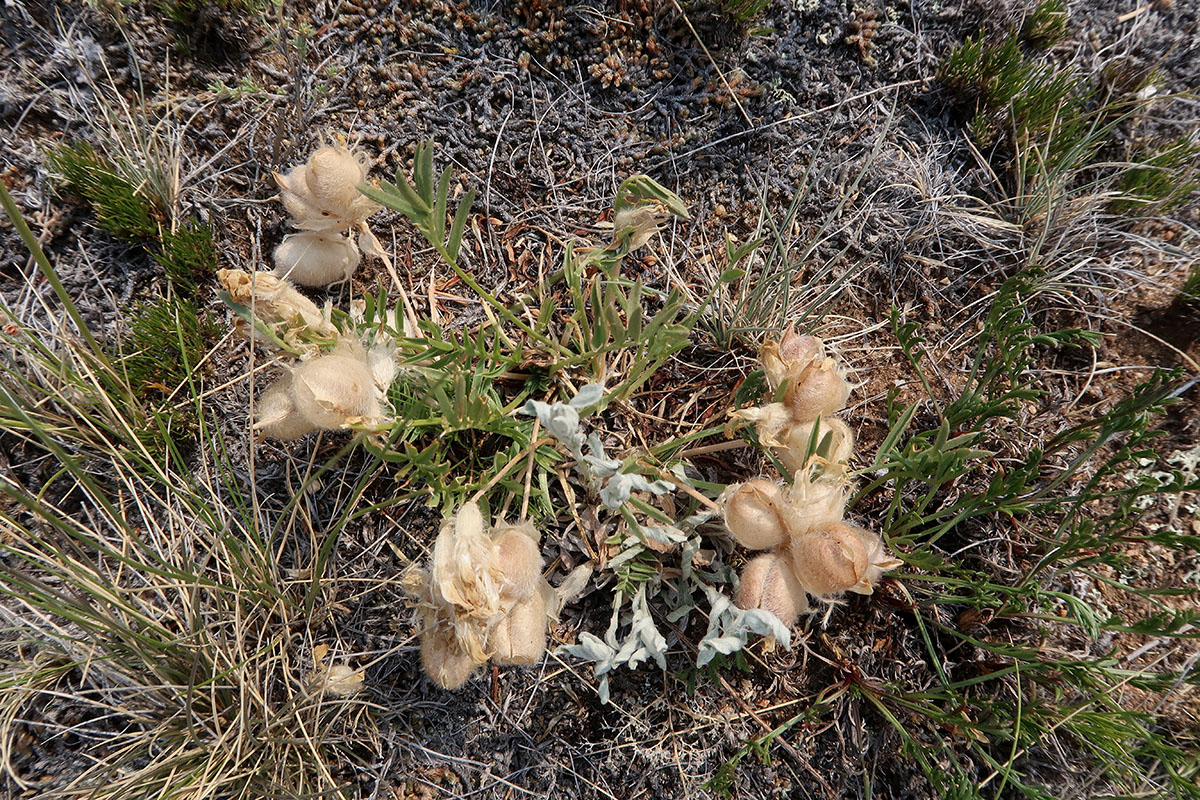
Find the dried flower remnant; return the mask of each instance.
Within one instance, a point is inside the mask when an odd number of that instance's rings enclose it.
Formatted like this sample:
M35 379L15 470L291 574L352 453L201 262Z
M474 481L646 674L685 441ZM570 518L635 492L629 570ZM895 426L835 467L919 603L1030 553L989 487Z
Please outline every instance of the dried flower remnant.
M468 503L442 525L434 547L430 569L416 572L405 581L417 602L423 664L429 677L444 688L454 689L466 681L475 668L492 659L500 665L529 665L539 660L545 649L548 622L558 613L558 599L553 589L541 575L542 559L537 544L540 535L532 525L498 525L489 530L477 505Z
M218 270L217 277L232 302L252 311L255 317L269 327L282 344L293 351L313 355L320 351L315 341L331 342L339 338L339 332L329 319L313 302L298 291L292 284L276 275L265 272L249 273L239 269ZM262 331L256 328L252 334L256 340L263 341Z

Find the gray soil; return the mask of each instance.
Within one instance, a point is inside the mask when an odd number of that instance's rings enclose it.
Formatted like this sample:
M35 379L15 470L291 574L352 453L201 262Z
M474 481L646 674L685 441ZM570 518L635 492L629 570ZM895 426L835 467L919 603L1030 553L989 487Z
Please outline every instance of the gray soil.
M709 8L656 0L574 3L557 0L452 4L378 0L287 2L281 16L204 5L184 27L166 18L158 3L14 2L0 10L0 131L5 181L95 332L119 337L124 309L161 291L162 274L151 258L95 229L79 200L54 190L43 153L57 141L107 141L99 111L116 97L149 99L148 115L181 143L181 213L214 224L225 266L251 269L289 232L270 174L302 161L325 136L342 132L377 157L373 176L409 171L414 144L430 137L438 143L435 161L477 192L464 258L481 283L503 298L518 294L555 266L564 240L598 234L619 182L644 171L683 197L694 216L626 269L663 289L675 280L702 291L693 253L720 252L722 228L750 239L761 212L783 215L813 163L820 174L798 212L794 235L801 243L839 201L847 204L810 261L855 275L829 316L862 383L854 401L861 450L871 453L886 429L885 395L904 369L887 326L865 332L897 306L925 326L933 354L959 364L962 338L978 321L977 301L1002 282L1018 232L981 233L942 211L1000 199L1004 188L973 153L963 129L967 115L935 78L940 59L981 30L997 36L1020 25L1033 4L1020 0L923 0L913 3L773 2L748 24L737 23ZM673 632L671 673L647 665L613 674L611 704L600 703L589 666L551 656L534 669L489 671L451 694L424 679L395 585L364 594L348 580L342 615L326 624L351 652L395 651L369 669L366 681L385 739L362 747L362 764L340 766L366 797L706 797L705 781L748 740L795 716L790 700L861 679L914 689L937 679L900 588L887 580L873 597L854 597L823 627L818 617L800 623L794 648L763 654L719 677L685 675L702 629ZM732 789L737 797L927 798L934 794L892 727L866 703L843 692L813 723L800 722L779 739L768 763L744 758ZM1170 302L1187 262L1147 264L1128 248L1076 231L1100 256L1077 301L1035 310L1048 322L1089 326L1111 334L1101 356L1114 363L1180 365L1200 358L1195 311ZM1200 90L1200 5L1192 0L1070 2L1068 34L1044 56L1095 75L1157 69L1163 94ZM436 529L436 514L419 505L369 517L338 543L338 571L345 576L393 575L425 551ZM398 214L371 220L411 286L467 296ZM1021 767L1052 796L1087 797L1088 776L1073 768L1077 744L1030 754ZM700 340L677 369L694 379L715 365L719 377L705 391L715 405L726 401L754 350L726 353ZM8 225L0 227L0 292L29 319L39 315L24 249ZM561 644L607 625L612 585L601 582L568 608L552 637ZM1165 104L1116 145L1131 148L1137 136L1165 140L1194 132L1197 106L1183 101ZM253 461L260 487L284 487L292 464L309 460L311 444L266 442ZM216 397L239 470L251 469L243 434L251 381L240 380ZM21 762L28 781L69 773L83 745L60 737ZM1200 432L1193 388L1168 419L1168 450L1192 445ZM707 481L737 481L764 468L760 456L698 459ZM248 346L232 341L214 364L213 386L247 372ZM1198 212L1194 203L1157 227L1190 249ZM550 532L545 554L559 565L581 561L583 549L569 536ZM381 279L371 263L355 275L354 286L311 295L341 303ZM7 442L4 457L27 483L39 481L39 466ZM944 666L961 679L990 668L959 648ZM1111 642L1058 642L1083 658L1104 656ZM1088 389L1090 402L1124 389L1120 372ZM970 556L1003 569L1016 555L999 547ZM337 516L332 495L312 503L314 525ZM869 497L857 511L867 522L886 500ZM356 453L345 466L349 481L369 460ZM227 313L209 288L204 302L222 321ZM736 566L743 557L718 544L716 557ZM1131 287L1132 274L1153 274L1155 280ZM992 769L981 761L971 766L982 780ZM387 497L386 474L371 491Z

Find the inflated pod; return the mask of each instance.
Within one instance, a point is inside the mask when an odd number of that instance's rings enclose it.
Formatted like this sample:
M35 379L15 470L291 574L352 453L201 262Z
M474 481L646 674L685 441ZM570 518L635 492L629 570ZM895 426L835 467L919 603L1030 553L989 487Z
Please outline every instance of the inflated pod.
M837 521L815 529L792 540L789 549L798 580L808 593L821 598L833 598L847 591L869 595L884 572L898 565L897 561L886 558L882 541L876 534L841 521Z
M757 550L774 548L784 542L788 535L785 520L780 511L784 500L781 488L777 483L763 479L755 479L730 488L724 502L724 516L727 529L737 542L748 549Z
M319 148L305 163L294 168L285 174L273 173L281 192L280 198L296 226L302 229L318 231L342 231L362 222L380 207L362 194L357 187L366 181L368 171L365 157L340 145Z
M796 421L809 422L821 417L827 417L843 409L848 401L851 389L836 361L831 358L809 361L803 368L791 371L782 401Z
M815 336L801 336L789 329L781 337L780 341L768 340L760 350L760 360L770 389L774 391L792 379L794 374L802 370L810 363L824 358L823 342Z
M269 388L258 401L257 410L258 418L254 425L262 434L283 440L293 440L315 431L319 428L303 417L296 409L292 396L292 377L290 373L286 373Z
M530 523L493 529L492 538L496 546L493 569L497 575L502 601L509 603L524 601L535 593L542 579L541 574L543 561L537 543L540 535Z
M358 419L379 419L382 414L371 371L362 360L340 355L328 355L305 362L295 369L291 377L293 386L292 395L297 410L304 418L317 427L333 430L341 428L347 422Z
M293 281L303 286L318 287L349 279L361 261L359 250L350 239L335 233L303 232L287 236L274 251L275 274Z
M439 627L425 629L420 638L420 650L422 665L427 675L442 688L454 690L460 687L468 680L480 664L461 648L452 630L445 630Z
M550 616L549 609L556 600L553 588L540 576L533 592L523 600L516 603L492 630L488 640L488 649L495 663L502 666L527 666L538 662L545 651L547 638L547 624Z
M794 568L786 551L776 551L759 556L749 562L743 571L735 601L741 609L760 609L772 613L786 626L790 627L802 613L809 608L804 588L797 578Z

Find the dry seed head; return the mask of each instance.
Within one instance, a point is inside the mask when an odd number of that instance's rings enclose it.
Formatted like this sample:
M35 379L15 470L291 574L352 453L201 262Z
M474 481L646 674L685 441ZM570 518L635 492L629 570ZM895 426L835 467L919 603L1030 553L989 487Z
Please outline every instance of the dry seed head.
M786 551L776 551L759 556L749 562L743 571L735 602L742 609L762 609L773 614L789 627L794 623L799 615L809 608L804 589L798 580Z
M457 616L472 616L488 621L502 612L499 589L493 577L493 563L495 559L496 545L488 535L480 510L475 503L468 503L461 507L455 517L444 522L435 543L432 558L431 580L436 598L454 607Z
M526 523L522 525L499 528L493 531L492 538L496 545L495 559L493 567L500 589L502 602L506 604L524 601L534 594L542 578L542 558L537 545L539 534L532 524Z
M359 250L350 239L337 234L314 232L303 232L287 236L274 251L275 274L287 278L303 286L318 287L349 279L361 261Z
M293 400L300 415L314 425L327 429L338 429L352 421L378 421L382 415L371 373L363 361L346 356L328 355L302 364L293 372Z
M420 638L420 648L422 665L427 675L436 683L443 688L452 690L460 687L467 681L480 663L475 660L460 646L454 633L438 627L425 629Z
M724 502L724 515L727 529L738 543L751 550L769 549L780 545L787 537L787 531L779 510L783 500L781 488L771 480L756 479L731 487L727 492L727 498Z
M816 435L817 450L813 455L814 460L837 471L843 471L853 454L854 436L848 425L838 418L821 417ZM780 460L788 470L794 474L804 471L809 462L807 457L813 438L813 432L819 421L792 422L778 434L779 446L776 451ZM820 448L827 435L829 439L828 447L822 452Z
M789 381L783 400L795 420L805 422L813 421L819 416L829 416L844 408L850 395L850 387L833 358L811 361L801 369L792 370L789 375Z
M526 666L536 663L545 651L550 606L556 599L553 588L543 579L539 577L532 593L523 600L515 604L490 633L487 648L496 664Z

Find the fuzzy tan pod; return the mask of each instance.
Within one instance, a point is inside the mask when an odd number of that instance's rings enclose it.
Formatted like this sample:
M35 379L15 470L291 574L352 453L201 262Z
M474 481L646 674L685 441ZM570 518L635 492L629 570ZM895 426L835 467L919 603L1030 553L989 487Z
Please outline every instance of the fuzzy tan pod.
M738 543L751 550L760 550L774 548L784 542L788 535L786 525L780 510L784 501L781 488L774 482L763 479L755 479L730 488L724 501L724 516L727 529Z
M492 538L496 545L494 568L499 583L502 602L508 604L525 601L535 593L542 579L541 575L543 560L538 545L539 533L531 523L499 527L492 531Z
M816 420L819 416L827 417L843 409L847 403L851 390L835 360L831 358L825 358L819 361L811 361L802 369L793 371L784 394L783 402L795 420L805 422Z
M808 422L793 422L778 434L779 445L776 452L781 462L793 474L803 471L814 457L827 467L845 467L853 454L854 434L846 423L837 418L824 417ZM810 449L816 447L810 458Z
M257 410L258 417L253 427L264 435L283 440L294 440L319 429L301 415L296 408L292 396L292 375L286 372L258 399Z
M873 532L839 521L814 530L793 540L790 547L792 559L800 582L809 593L822 598L834 597L848 591L869 595L884 572L897 566L900 562L886 558L882 541Z
M351 240L341 235L317 232L304 232L287 236L274 251L275 274L304 286L317 287L348 280L360 263L361 257L358 249Z
M363 361L342 355L329 355L305 362L292 373L292 395L298 414L317 427L335 430L349 423L378 421L383 417L371 371Z
M771 340L766 341L760 351L760 358L769 387L774 391L792 379L797 372L804 370L812 361L821 361L824 357L823 342L815 336L800 336L790 329L785 331L778 342Z
M550 610L557 601L554 590L547 581L539 577L533 592L523 600L515 604L512 608L491 631L488 642L488 649L495 663L502 666L508 665L527 666L536 663L545 651L547 636L547 625L551 615Z
M443 688L451 690L461 687L471 676L482 661L476 661L461 647L453 631L437 627L424 630L420 639L420 649L422 665L427 675L436 683Z
M380 207L362 194L357 187L366 181L368 169L365 156L339 144L320 148L304 163L285 174L273 173L281 192L280 198L296 226L304 230L323 231L343 231L362 222Z
M799 615L808 609L808 603L804 588L798 580L791 562L785 550L763 554L750 561L743 571L735 602L742 609L761 609L775 615L786 627L794 624Z

